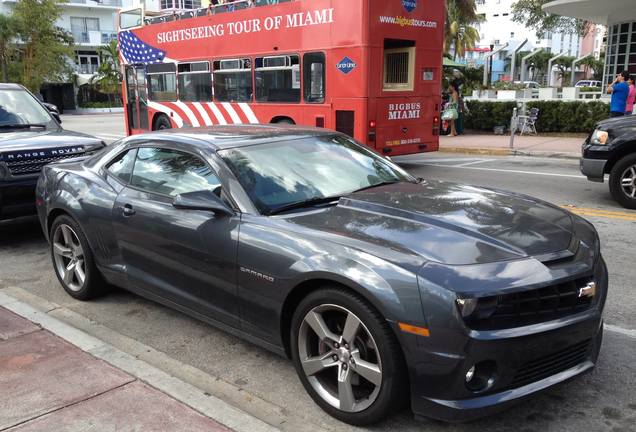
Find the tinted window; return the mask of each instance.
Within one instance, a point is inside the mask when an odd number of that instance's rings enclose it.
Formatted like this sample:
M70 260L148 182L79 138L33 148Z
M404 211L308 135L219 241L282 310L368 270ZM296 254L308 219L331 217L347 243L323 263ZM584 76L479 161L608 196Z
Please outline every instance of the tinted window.
M299 56L295 55L285 55L283 56L273 56L258 58L255 59L255 68L256 100L260 102L300 102L300 71Z
M212 77L209 68L209 62L197 62L195 63L189 63L179 64L178 68L179 74L179 99L182 101L212 101Z
M167 63L165 64L160 64L150 65L147 67L148 91L150 100L159 101L176 101L176 69L174 64ZM143 81L139 81L140 86Z
M108 166L107 169L109 173L122 181L122 182L127 183L130 181L130 178L134 164L135 159L136 149L132 149L122 153L115 158Z
M214 62L214 94L215 100L222 102L248 102L252 100L252 72L250 59L229 59Z
M325 57L324 53L318 52L316 53L308 53L304 55L303 60L304 88L304 98L306 103L323 103L325 98Z
M359 189L385 182L406 181L414 181L412 177L392 163L348 139L339 135L333 135L241 147L218 152L230 167L254 203L262 213L267 214L289 204L317 198L325 198L345 195Z
M131 185L150 192L173 196L183 193L207 190L214 190L220 186L220 181L208 165L198 157L185 153L166 149L150 148L139 148L132 177Z

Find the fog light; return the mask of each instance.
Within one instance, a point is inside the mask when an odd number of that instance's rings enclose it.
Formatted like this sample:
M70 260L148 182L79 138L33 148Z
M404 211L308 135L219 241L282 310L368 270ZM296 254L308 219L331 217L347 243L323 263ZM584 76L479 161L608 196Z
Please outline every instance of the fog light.
M496 366L495 362L491 360L478 362L467 371L465 379L468 390L475 392L482 392L491 388L496 379Z
M466 383L468 383L473 379L475 370L475 366L473 365L468 371L466 374Z

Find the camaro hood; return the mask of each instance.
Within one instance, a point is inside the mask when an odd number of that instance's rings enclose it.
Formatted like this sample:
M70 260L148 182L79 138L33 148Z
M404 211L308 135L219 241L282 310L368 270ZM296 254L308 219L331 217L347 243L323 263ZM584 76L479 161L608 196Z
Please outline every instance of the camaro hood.
M103 145L100 139L81 133L59 129L57 130L24 130L0 132L0 153L17 151L55 148L79 146L94 147L99 147Z
M387 258L396 253L415 256L424 261L431 261L451 265L463 265L515 259L532 256L536 257L566 250L572 241L573 221L567 212L543 202L528 197L470 186L465 186L441 182L425 182L420 184L404 183L384 186L352 194L341 199L338 205L325 210L290 217L288 221L328 234L335 241L359 248L363 244L369 245L365 250Z

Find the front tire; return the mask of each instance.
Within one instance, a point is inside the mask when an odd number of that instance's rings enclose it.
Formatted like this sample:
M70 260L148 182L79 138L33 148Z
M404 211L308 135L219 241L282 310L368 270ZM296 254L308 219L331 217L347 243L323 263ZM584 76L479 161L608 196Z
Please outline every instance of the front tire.
M169 119L166 115L161 114L155 119L154 124L154 129L152 130L160 130L171 129L172 127L171 123Z
M310 294L299 304L294 313L291 329L291 342L293 362L303 385L314 401L327 413L344 422L354 425L366 425L378 422L400 408L408 392L404 363L401 350L395 336L383 317L362 299L340 288L324 288Z
M609 185L611 194L616 201L624 207L630 209L636 209L636 154L631 154L621 159L616 163L611 171Z
M52 225L50 233L50 248L54 269L59 282L67 293L74 298L80 300L89 300L105 293L107 286L95 264L95 260L87 240L79 224L68 216L64 215L56 218Z

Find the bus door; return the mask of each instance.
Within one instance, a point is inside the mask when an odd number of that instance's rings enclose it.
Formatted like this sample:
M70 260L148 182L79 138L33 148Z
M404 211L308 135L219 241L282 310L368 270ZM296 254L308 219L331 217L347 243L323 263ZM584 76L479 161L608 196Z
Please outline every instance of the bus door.
M126 78L127 100L126 109L129 128L129 135L134 130L148 130L148 117L147 94L145 74L145 70L143 65L128 65L126 68Z

